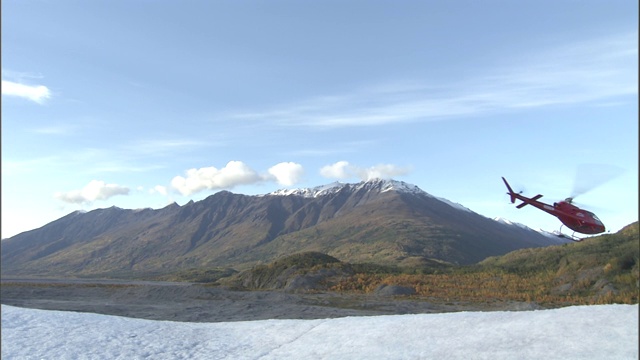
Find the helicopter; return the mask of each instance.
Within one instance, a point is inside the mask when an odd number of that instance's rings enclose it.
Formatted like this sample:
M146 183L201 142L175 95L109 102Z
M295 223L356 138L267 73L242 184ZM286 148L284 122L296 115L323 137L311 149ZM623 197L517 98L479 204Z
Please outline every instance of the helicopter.
M582 239L577 238L573 235L567 236L562 233L562 226L566 226L575 232L591 235L605 232L605 226L595 214L589 211L580 208L572 204L574 198L570 197L565 199L564 201L556 202L552 206L548 204L538 201L543 195L539 194L530 198L524 196L519 193L514 192L506 179L502 177L511 199L511 203L515 203L516 198L523 202L515 207L520 209L527 205L531 205L556 217L562 222L559 233L559 237L569 237L575 241L581 241Z

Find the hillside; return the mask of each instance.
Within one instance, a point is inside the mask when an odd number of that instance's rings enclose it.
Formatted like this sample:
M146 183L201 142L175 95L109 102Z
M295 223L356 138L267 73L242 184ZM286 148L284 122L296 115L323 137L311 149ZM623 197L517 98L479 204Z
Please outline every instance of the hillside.
M640 278L640 239L637 221L616 233L593 237L581 242L541 248L520 250L501 256L489 258L474 266L441 268L426 274L416 273L416 269L379 274L361 271L333 286L332 290L371 293L383 285L405 286L414 289L416 295L443 301L489 302L505 300L531 302L548 306L582 304L623 303L633 304L638 302Z
M182 206L174 204L162 209L127 210L114 207L82 213L75 212L42 227L2 241L2 274L36 275L132 277L150 277L198 268L231 268L241 270L291 254L312 251L321 252L350 263L368 262L381 264L417 267L435 261L456 264L472 264L491 256L504 254L518 249L554 245L560 241L527 229L486 218L460 206L430 195L413 185L391 180L374 180L355 184L333 184L312 189L284 191L258 196L248 196L222 191L198 202L191 202Z
M282 290L288 292L331 292L384 295L409 295L434 302L453 302L472 303L477 305L511 301L548 307L583 304L624 303L637 303L640 279L640 239L638 233L638 223L633 223L617 233L593 237L583 242L543 248L518 250L503 256L489 258L479 264L461 267L434 262L421 268L346 263L325 254L312 252L283 257L267 265L260 265L226 278L216 279L218 284L249 290Z
M491 257L478 264L484 271L500 271L532 278L545 278L549 285L548 290L550 294L561 294L569 297L574 296L578 297L587 295L597 298L604 296L617 297L621 299L628 297L637 303L640 280L640 247L639 224L636 222L625 227L615 234L608 234L595 237L579 243L573 243L541 249L528 249L516 251L501 257Z

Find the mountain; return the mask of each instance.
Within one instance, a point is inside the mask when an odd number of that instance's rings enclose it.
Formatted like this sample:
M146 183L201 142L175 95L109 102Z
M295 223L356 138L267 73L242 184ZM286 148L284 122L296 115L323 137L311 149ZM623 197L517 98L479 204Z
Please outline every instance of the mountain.
M310 189L282 190L263 195L251 196L222 191L197 202L192 201L182 206L172 204L162 209L127 210L114 207L86 212L75 212L37 229L22 233L1 242L2 274L27 274L103 276L124 276L162 274L191 268L228 267L240 270L298 252L313 251L325 253L343 261L354 263L367 262L405 266L416 266L435 261L457 264L472 264L491 256L504 254L517 249L553 245L559 242L530 229L489 219L459 205L431 195L414 185L398 181L377 179L353 184L335 183Z

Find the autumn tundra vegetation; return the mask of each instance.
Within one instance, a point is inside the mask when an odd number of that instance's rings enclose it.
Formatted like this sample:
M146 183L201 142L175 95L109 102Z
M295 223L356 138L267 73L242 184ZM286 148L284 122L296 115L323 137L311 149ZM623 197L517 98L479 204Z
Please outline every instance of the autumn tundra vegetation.
M293 291L328 291L348 293L373 294L385 286L393 286L411 290L402 295L430 301L449 302L483 302L506 301L533 302L548 307L589 304L638 303L639 279L639 259L638 222L614 234L608 234L586 239L581 242L538 248L518 250L503 256L489 258L477 264L464 266L434 262L426 267L403 268L376 264L349 264L325 254L309 252L286 257L266 265L260 265L217 282L245 289L283 289Z

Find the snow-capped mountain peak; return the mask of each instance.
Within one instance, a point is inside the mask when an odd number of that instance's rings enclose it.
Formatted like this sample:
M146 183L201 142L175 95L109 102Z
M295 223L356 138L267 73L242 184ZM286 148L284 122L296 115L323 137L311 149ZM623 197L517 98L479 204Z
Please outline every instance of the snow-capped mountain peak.
M283 189L277 190L266 195L283 196L289 196L291 195L305 197L309 198L313 198L328 194L333 193L338 191L345 186L350 185L338 182L334 182L329 184L319 186L311 188Z
M402 181L381 179L373 179L359 184L371 184L380 186L380 192L394 191L406 193L419 194L424 194L429 195L417 186L412 184L407 183Z
M393 191L416 194L431 195L421 190L418 186L400 181L388 179L381 179L378 178L357 183L346 183L336 182L311 188L287 189L282 189L272 192L266 195L284 196L295 195L310 198L314 198L338 192L345 188L348 188L354 191L364 189L377 190L381 193L389 191Z
M336 193L346 188L352 191L358 191L365 189L382 193L390 191L396 191L396 192L427 196L438 200L456 209L473 213L473 211L458 203L453 202L447 199L432 195L419 188L418 186L401 181L390 179L375 178L357 183L346 183L336 182L311 188L285 189L281 189L265 195L280 196L288 196L293 195L308 198L315 198Z

